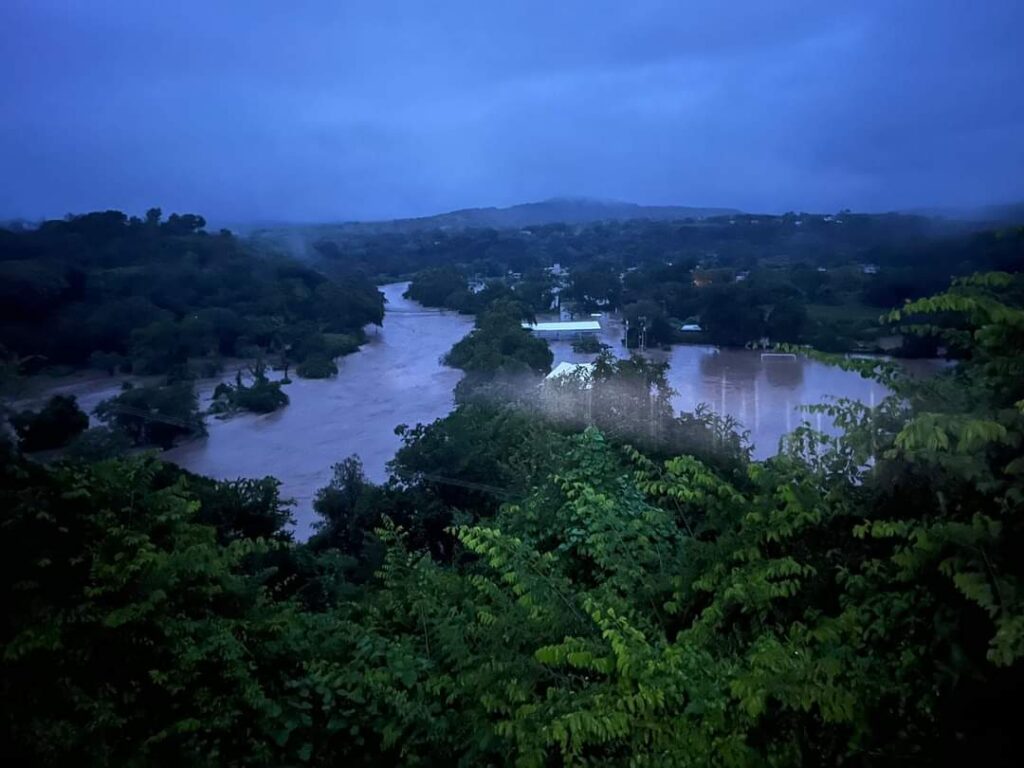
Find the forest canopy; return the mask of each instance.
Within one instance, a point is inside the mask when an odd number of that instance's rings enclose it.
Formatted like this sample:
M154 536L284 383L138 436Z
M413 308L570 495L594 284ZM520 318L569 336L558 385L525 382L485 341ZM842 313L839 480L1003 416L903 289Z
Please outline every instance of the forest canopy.
M116 211L97 212L44 222L35 229L0 229L0 346L26 360L30 371L46 365L91 366L111 372L184 375L214 372L224 357L252 358L270 355L299 363L312 356L326 356L332 352L331 334L355 340L344 348L350 352L363 338L364 325L383 322L383 298L372 283L356 271L331 278L282 254L257 255L248 245L227 230L207 234L202 216L173 214L166 218L154 207L142 219Z
M607 221L570 226L565 224L532 225L518 230L469 229L366 232L321 228L305 235L315 239L310 261L328 274L343 274L357 266L383 280L412 278L406 296L428 306L478 314L502 294L528 304L536 314L553 311L556 292L561 307L580 313L619 311L630 323L629 344L638 347L637 320L644 317L646 344L655 346L689 342L733 346L763 343L799 343L834 352L880 352L908 356L934 356L938 343L930 337L903 338L880 317L890 308L944 289L952 277L990 270L1018 271L1024 262L1024 228L1000 222L970 224L903 214L858 214L847 211L837 214L730 215L683 221ZM300 234L269 230L257 233L256 242L265 246ZM682 333L683 324L697 325L700 332Z

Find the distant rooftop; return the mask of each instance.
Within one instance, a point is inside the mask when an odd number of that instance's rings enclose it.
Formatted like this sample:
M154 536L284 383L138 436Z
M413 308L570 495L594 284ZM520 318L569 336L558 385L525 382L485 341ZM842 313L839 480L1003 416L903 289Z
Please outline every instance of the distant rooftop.
M556 321L542 322L531 324L526 322L522 323L522 327L535 332L595 332L600 331L601 327L599 322L595 320L587 320L585 321Z
M592 385L591 379L595 369L595 364L591 363L575 363L564 361L558 364L545 378L550 381L556 381L565 378L576 378L584 389L590 389Z

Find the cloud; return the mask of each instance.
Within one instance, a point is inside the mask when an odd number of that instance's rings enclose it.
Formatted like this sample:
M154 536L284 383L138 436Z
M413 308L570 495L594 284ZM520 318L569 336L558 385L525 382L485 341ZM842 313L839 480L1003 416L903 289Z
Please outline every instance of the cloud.
M1024 198L1024 90L1019 87L1024 69L1015 34L1024 19L1024 6L1014 0L990 0L974 7L950 0L871 0L867 2L564 2L470 3L181 1L160 8L123 1L8 0L0 11L0 63L8 75L0 85L0 216L41 216L97 208L197 210L212 220L381 218L569 194L767 210L885 209L930 204L971 204Z

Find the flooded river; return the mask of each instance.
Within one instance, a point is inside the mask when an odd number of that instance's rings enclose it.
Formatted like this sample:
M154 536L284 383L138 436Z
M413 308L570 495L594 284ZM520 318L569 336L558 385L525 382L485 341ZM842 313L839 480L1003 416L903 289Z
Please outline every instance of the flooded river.
M368 477L378 482L386 477L385 466L401 443L394 433L395 425L429 422L448 413L453 406L453 390L462 372L442 366L439 359L472 328L472 317L426 309L401 297L407 282L382 286L388 302L384 328L370 331L370 341L356 353L339 360L339 376L325 380L294 379L286 389L291 401L288 407L269 415L242 414L227 420L207 419L209 436L171 449L163 457L197 473L223 479L272 475L281 481L283 495L294 499L298 533L304 539L313 524L312 501L317 490L329 482L332 465L355 453L362 459ZM704 401L718 413L732 414L747 427L758 458L774 454L780 436L809 416L798 411L801 405L822 402L829 396L857 398L870 403L885 397L884 387L855 375L809 360L769 360L750 350L724 350L703 346L676 346L669 352L653 351L650 356L670 362L669 378L677 410L691 410ZM46 395L62 392L75 394L86 411L118 391L119 379L103 378L51 386ZM609 318L602 318L603 338L619 356L627 354L621 343L622 328ZM554 361L590 361L594 356L574 353L569 341L552 341ZM201 408L207 408L216 380L199 382ZM938 363L923 360L922 367L934 370Z
M355 453L362 459L368 479L380 482L386 478L385 466L400 445L400 438L393 433L396 425L429 422L448 413L453 405L453 390L462 372L442 366L439 359L472 328L472 317L425 309L401 296L408 283L381 286L388 302L384 328L370 331L370 341L357 352L339 360L339 374L334 379L316 380L296 378L285 388L292 402L286 407L269 415L241 415L225 421L208 420L209 437L179 446L163 455L191 471L221 479L273 475L282 482L282 495L294 498L298 533L304 538L313 522L312 503L316 491L330 481L332 465ZM209 393L201 392L204 407Z

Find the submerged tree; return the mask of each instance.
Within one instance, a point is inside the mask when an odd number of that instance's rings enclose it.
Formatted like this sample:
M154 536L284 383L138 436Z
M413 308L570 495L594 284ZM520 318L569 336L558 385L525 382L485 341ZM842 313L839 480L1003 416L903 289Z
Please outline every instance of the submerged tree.
M240 410L263 414L275 411L289 403L288 395L282 391L283 380L273 381L267 376L265 363L261 360L249 367L248 372L251 378L251 384L243 382L241 370L237 371L234 385L222 382L214 389L211 413L227 414Z

